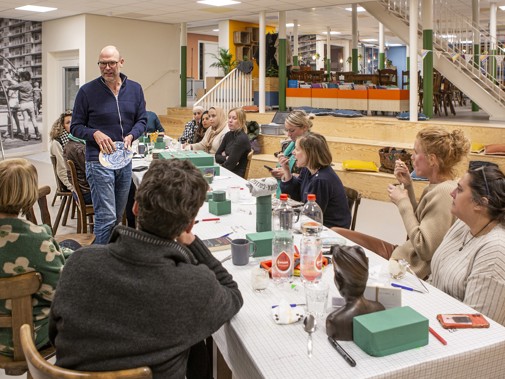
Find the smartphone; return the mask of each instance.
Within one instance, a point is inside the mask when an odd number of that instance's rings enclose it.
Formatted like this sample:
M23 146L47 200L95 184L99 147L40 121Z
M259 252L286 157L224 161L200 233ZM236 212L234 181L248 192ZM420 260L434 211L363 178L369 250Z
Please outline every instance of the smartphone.
M148 169L148 166L139 166L132 168L132 171L137 172L139 172L144 171Z
M489 324L482 314L438 314L437 319L444 328L488 328Z
M273 168L266 165L264 165L264 169L265 167L268 171L272 171L273 169Z

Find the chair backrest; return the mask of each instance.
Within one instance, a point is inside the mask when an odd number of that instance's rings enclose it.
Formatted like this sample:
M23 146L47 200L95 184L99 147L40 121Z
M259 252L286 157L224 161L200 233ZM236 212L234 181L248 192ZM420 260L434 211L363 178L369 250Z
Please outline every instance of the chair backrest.
M41 222L51 227L51 218L47 203L47 197L50 193L51 190L49 186L44 186L39 188L39 196L37 201L39 205L40 212L41 218ZM26 213L26 218L33 223L37 225L39 224L36 217L35 212L33 207Z
M0 278L0 300L11 300L11 315L0 315L0 328L12 328L13 350L13 358L2 356L0 360L0 367L4 368L7 375L22 375L27 371L27 367L20 340L20 335L19 333L21 325L26 324L33 326L32 294L35 294L40 288L42 281L42 277L40 273L33 271L27 273L5 278Z
M380 69L382 70L378 70L379 76L379 84L382 85L398 85L397 75L397 70L395 69Z
M356 190L348 187L344 187L346 194L348 202L349 210L351 211L352 217L351 225L350 229L355 231L355 224L356 226L358 208L360 204L361 200L361 194Z
M402 71L402 89L406 89L408 88L405 88L409 86L409 79L410 73L407 69L407 71Z
M74 191L77 196L77 205L79 212L78 229L78 233L87 233L88 226L93 227L94 222L91 220L87 223L87 217L95 214L92 205L86 205L79 183L76 169L75 164L72 160L66 160L71 174L71 182L74 188Z
M56 196L60 196L60 193L69 195L70 191L63 183L59 177L57 173L57 164L56 157L52 155L50 157L56 182Z
M79 185L75 164L72 160L67 160L67 164L68 164L71 175L71 182L75 192L78 198L79 207L81 207L85 208L85 203L80 186Z
M247 163L245 172L244 177L244 179L248 179L249 172L250 168L251 162L254 152L252 149L248 154L247 157Z
M30 373L34 379L80 379L84 378L93 379L145 379L152 378L152 373L149 367L143 367L116 371L98 372L87 372L65 369L54 365L45 360L38 352L33 341L33 335L31 325L21 325L21 340L22 348L24 352Z

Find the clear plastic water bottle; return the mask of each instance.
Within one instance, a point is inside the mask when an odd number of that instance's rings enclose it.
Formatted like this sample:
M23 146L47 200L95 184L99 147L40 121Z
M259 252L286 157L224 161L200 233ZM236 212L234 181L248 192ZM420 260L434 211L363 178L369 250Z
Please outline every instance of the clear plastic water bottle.
M273 228L274 236L272 242L272 278L275 283L287 282L291 280L293 273L294 248L293 243L292 225L293 219L293 210L287 203L288 196L285 194L280 194L280 205L273 210Z
M300 223L303 236L301 241L300 258L300 273L302 281L316 281L320 279L322 275L322 241L320 235L322 228L322 224L323 218L321 209L315 201L317 197L313 194L309 194L307 198L308 200L303 209L300 218Z
M301 230L305 235L305 228L318 228L317 233L320 233L322 231L323 223L323 213L320 207L316 202L316 194L307 194L307 201L304 206L301 212L300 219L300 226Z

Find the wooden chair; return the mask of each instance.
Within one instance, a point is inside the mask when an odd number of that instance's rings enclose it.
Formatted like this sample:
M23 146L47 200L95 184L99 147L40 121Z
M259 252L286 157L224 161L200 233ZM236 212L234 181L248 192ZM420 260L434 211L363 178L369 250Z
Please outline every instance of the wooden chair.
M254 151L252 150L248 153L247 158L247 163L245 172L244 177L244 179L248 179L251 162L253 155Z
M397 86L398 84L398 77L397 70L395 69L381 69L383 70L378 70L379 78L379 85L386 86L392 85Z
M74 188L74 192L75 192L78 198L77 202L76 202L78 210L78 218L77 233L87 233L89 224L91 233L93 231L94 219L94 212L93 205L86 205L79 184L76 170L74 162L71 160L67 160L71 175L71 182Z
M47 197L50 193L51 190L49 186L44 186L39 189L39 195L38 202L42 223L51 226L51 215L50 215L47 203ZM90 245L95 240L95 236L92 234L74 233L69 234L55 235L54 237L56 241L60 242L66 239L71 239L76 241L82 246ZM27 213L26 218L35 224L39 224L36 217L35 211L32 207Z
M23 324L27 324L28 328L33 328L33 320L32 297L40 288L42 281L42 277L40 273L34 271L6 278L0 278L0 300L11 300L11 315L0 315L0 328L12 328L13 346L14 350L12 358L6 356L0 355L0 368L4 369L6 375L22 375L28 371L28 367L21 344L20 335L20 329ZM55 350L51 347L36 353L43 359L47 359L54 355ZM32 378L28 373L27 378Z
M355 230L355 228L357 217L358 208L360 204L361 200L361 194L356 190L349 187L344 187L348 201L349 211L350 209L352 215L352 219L351 223L350 230Z
M409 87L409 83L410 73L407 69L407 71L402 71L402 84L401 88L404 89L408 89Z
M67 189L63 183L60 179L57 174L56 166L57 164L55 156L50 156L51 161L56 182L56 189L51 206L54 206L56 198L59 197L61 198L61 203L54 224L52 225L53 233L57 234L56 233L63 213L63 219L61 224L65 226L67 221L70 208L72 205L72 216L74 215L75 209L75 203L73 199L71 191Z
M33 335L31 326L26 324L21 326L20 331L22 349L24 352L30 373L34 379L80 379L84 378L93 379L147 379L152 378L152 373L149 367L142 367L117 371L95 372L87 372L65 369L54 365L46 361L38 352L33 341Z

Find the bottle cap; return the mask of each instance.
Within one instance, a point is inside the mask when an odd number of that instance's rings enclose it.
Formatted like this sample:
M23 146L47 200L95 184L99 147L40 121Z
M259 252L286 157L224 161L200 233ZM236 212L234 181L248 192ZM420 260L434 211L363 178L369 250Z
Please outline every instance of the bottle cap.
M279 199L282 201L287 201L288 199L288 195L286 194L281 194Z
M308 194L307 196L307 200L310 201L315 201L316 199L316 195L314 194Z

